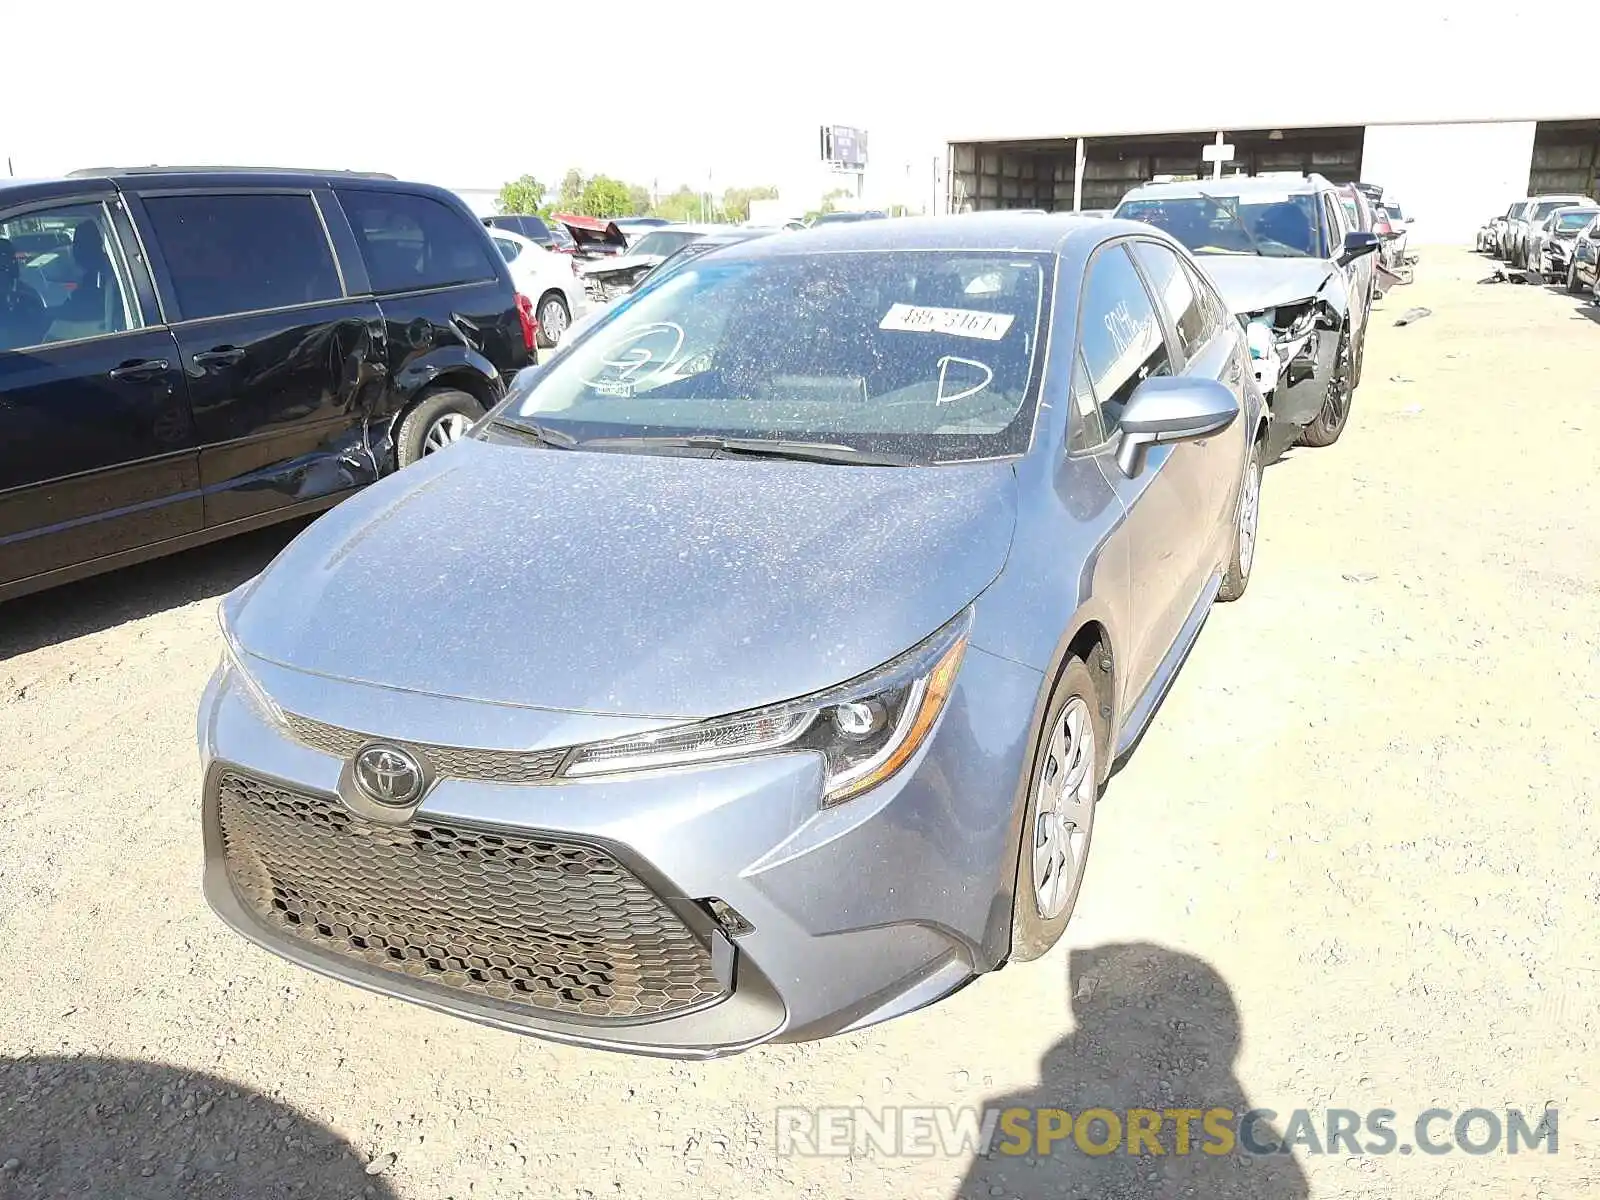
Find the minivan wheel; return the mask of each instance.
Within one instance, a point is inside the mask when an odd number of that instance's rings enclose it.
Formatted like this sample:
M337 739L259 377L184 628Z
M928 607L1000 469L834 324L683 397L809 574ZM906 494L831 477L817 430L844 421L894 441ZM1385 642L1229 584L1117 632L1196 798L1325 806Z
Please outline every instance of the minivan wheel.
M1301 432L1299 440L1304 445L1317 448L1330 446L1338 440L1347 422L1352 402L1351 363L1351 339L1348 326L1341 333L1328 384L1325 402L1320 412Z
M1074 657L1067 662L1046 713L1030 779L1013 904L1011 961L1033 961L1048 952L1064 932L1080 891L1092 835L1095 808L1101 785L1101 765L1108 741L1108 727L1093 676L1084 661Z
M541 343L547 348L555 348L571 324L570 312L564 298L558 292L549 292L541 299L537 312Z
M1219 601L1229 602L1241 598L1248 586L1257 540L1260 492L1262 477L1262 439L1258 438L1251 446L1242 482L1232 549L1228 567L1217 596Z
M484 413L484 409L475 397L461 390L450 388L439 388L426 391L404 418L396 434L396 450L399 467L408 466L425 456L447 447L461 438Z

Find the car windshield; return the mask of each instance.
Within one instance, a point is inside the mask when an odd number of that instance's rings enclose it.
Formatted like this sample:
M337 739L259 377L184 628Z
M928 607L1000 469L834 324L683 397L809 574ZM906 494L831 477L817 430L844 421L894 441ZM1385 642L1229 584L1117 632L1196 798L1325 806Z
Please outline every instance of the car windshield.
M1385 201L1383 207L1391 220L1399 222L1405 220L1402 208L1398 203L1391 201Z
M700 258L622 305L535 377L530 390L501 409L501 421L550 427L577 439L704 436L814 441L928 464L1022 453L1030 440L1037 384L1033 380L1054 256L1009 252L903 250L792 254L746 259Z
M1598 210L1588 209L1559 214L1556 218L1556 230L1560 232L1574 232L1582 230L1594 219Z
M1530 219L1535 222L1541 222L1557 209L1570 206L1573 201L1567 200L1558 200L1542 202L1538 204Z
M1162 228L1197 254L1257 254L1273 257L1316 257L1321 255L1316 197L1310 193L1240 196L1217 191L1204 196L1129 198L1118 207L1115 217L1140 221Z
M653 230L645 234L628 249L629 256L648 255L669 255L683 246L704 236L695 232L672 230Z

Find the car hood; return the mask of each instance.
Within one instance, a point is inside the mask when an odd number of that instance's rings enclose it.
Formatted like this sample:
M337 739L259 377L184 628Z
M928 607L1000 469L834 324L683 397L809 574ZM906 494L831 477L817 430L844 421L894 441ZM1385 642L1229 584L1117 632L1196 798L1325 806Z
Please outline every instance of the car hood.
M799 696L868 672L935 631L990 585L1006 561L1015 522L1015 475L1009 462L901 468L571 451L468 440L385 479L332 510L299 535L230 608L229 621L242 650L270 662L327 677L422 693L545 709L662 718L704 718Z
M1327 260L1304 258L1269 258L1257 256L1205 255L1198 257L1235 315L1245 315L1312 297L1318 294L1335 269Z
M580 274L587 277L609 278L616 275L650 270L664 261L665 255L637 255L625 253L617 256L580 264L578 269Z

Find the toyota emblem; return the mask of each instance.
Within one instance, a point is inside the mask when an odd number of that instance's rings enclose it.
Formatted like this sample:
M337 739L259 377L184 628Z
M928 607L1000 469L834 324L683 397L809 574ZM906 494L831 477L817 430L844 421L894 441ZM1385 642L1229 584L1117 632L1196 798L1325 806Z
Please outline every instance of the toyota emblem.
M410 806L420 799L424 782L422 766L412 754L396 746L377 744L364 747L356 756L352 765L352 776L356 786L363 795L377 804L398 808Z

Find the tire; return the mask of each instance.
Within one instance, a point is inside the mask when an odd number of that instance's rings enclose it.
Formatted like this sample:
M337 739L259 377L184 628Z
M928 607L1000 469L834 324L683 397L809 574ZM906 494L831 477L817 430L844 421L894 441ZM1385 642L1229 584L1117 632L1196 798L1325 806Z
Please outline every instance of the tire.
M1068 659L1047 709L1028 782L1028 801L1022 832L1013 903L1011 961L1030 961L1045 955L1061 937L1075 907L1092 838L1094 811L1102 786L1103 769L1109 749L1109 724L1102 711L1095 675L1080 658ZM1071 792L1066 807L1052 807L1041 823L1041 797L1046 779L1058 780L1064 771L1069 779L1081 770L1080 782ZM1070 743L1064 756L1054 736L1059 729ZM1048 901L1048 913L1041 906L1041 890ZM1041 848L1040 839L1048 833L1050 840ZM1041 872L1047 886L1040 889ZM1067 722L1076 734L1067 733Z
M1370 326L1371 310L1371 298L1369 297L1367 314L1360 340L1356 347L1351 378L1351 390L1358 388L1361 382L1367 333Z
M1347 424L1352 401L1350 333L1347 326L1342 332L1328 386L1328 394L1321 412L1303 428L1298 440L1304 445L1316 448L1331 446L1338 440Z
M553 348L559 345L560 341L571 324L571 313L565 298L557 291L546 292L540 299L536 311L539 328L540 344L546 348ZM555 329L553 336L547 331Z
M459 439L468 427L483 416L485 410L475 397L458 389L442 387L425 391L402 420L395 437L397 461L400 468L411 465L421 458Z
M1257 437L1252 443L1247 459L1237 510L1229 562L1217 599L1223 603L1241 599L1248 586L1257 543L1260 490L1263 474L1264 437Z
M1565 289L1568 294L1582 294L1582 289L1576 275L1576 261L1570 263L1566 274Z

